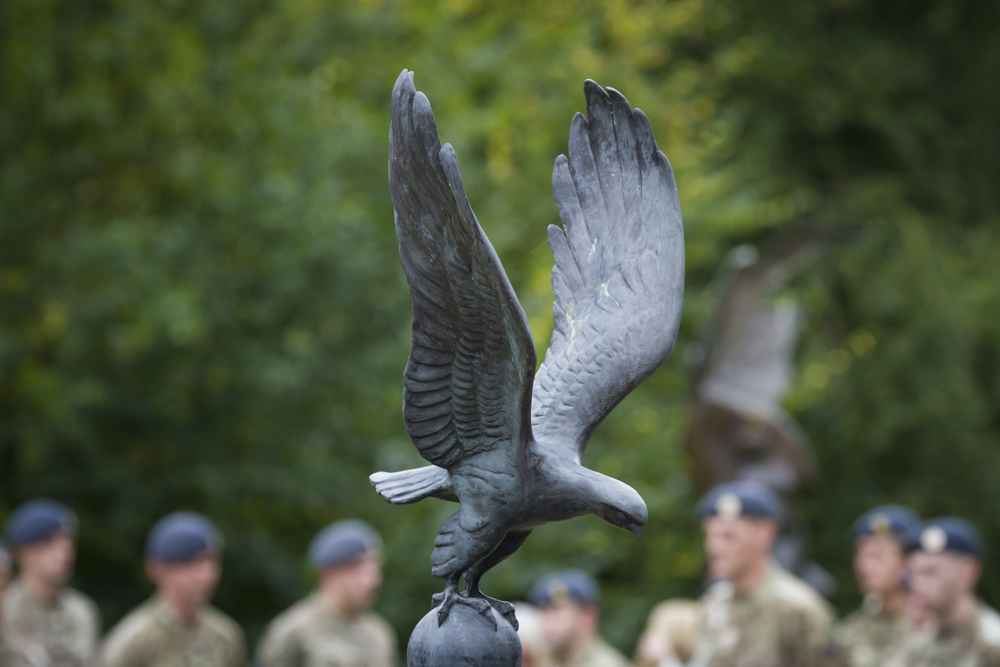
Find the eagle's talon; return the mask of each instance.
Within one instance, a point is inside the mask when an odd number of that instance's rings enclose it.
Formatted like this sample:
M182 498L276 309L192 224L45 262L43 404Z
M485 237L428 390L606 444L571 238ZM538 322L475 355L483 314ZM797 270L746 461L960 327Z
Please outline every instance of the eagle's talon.
M452 608L455 604L461 604L470 607L480 614L491 626L493 630L497 631L497 621L492 612L495 607L503 613L493 602L507 604L481 595L470 597L460 593L449 585L444 592L432 595L432 602L438 610L438 627L442 626L449 616ZM509 611L513 615L513 606ZM505 613L505 617L509 622L510 620Z
M519 624L516 618L514 606L508 602L487 596L477 589L466 592L468 597L485 601L505 618L515 631L519 629Z
M459 601L461 597L457 589L457 581L453 583L449 582L443 592L432 596L432 603L438 610L438 627L442 626L446 621L455 602Z
M516 617L514 606L508 602L484 596L491 605L495 609L505 618L515 631L519 629L519 624Z

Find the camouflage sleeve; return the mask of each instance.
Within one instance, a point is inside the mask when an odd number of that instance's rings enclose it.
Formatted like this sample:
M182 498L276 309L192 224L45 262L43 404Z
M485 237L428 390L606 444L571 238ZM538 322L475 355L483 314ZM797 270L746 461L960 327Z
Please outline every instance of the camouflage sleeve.
M246 638L241 628L234 623L233 625L234 631L232 637L232 642L231 661L229 667L246 667L247 663L247 657Z
M130 638L112 633L104 645L98 656L96 664L100 667L143 667L143 657L137 643Z
M148 626L148 611L144 608L140 607L121 620L109 633L105 639L98 654L97 663L98 667L142 667L148 662L143 637L145 630Z
M829 648L832 637L832 615L827 609L799 609L791 612L780 626L782 634L780 642L782 655L781 666L786 667L812 667L825 664L825 653Z
M277 622L272 622L259 642L256 649L256 659L255 663L257 667L303 667L303 658L300 643L294 633L288 628Z
M100 614L96 605L88 599L86 602L86 612L84 618L84 640L86 644L85 654L89 656L86 664L90 667L96 667L98 664L98 652L101 628Z
M13 645L13 641L9 641L7 637L0 633L0 664L4 667L38 667L40 662L33 661L23 652Z

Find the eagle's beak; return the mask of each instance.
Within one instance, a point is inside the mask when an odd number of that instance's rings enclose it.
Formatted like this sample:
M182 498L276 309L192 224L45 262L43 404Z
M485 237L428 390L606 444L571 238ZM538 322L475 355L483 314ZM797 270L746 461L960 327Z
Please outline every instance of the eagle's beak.
M644 526L637 524L632 528L632 531L637 537L641 543L643 532Z

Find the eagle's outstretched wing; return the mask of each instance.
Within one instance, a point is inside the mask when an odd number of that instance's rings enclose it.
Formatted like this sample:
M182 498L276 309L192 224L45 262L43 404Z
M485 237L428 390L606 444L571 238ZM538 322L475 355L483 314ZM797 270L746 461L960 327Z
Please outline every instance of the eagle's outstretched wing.
M530 440L530 393L536 359L528 322L497 256L474 215L464 191L457 158L450 144L440 145L430 104L425 96L414 89L412 73L404 70L393 87L389 177L401 258L413 300L413 338L404 377L404 423L415 445L425 460L448 469L474 454Z
M547 353L535 379L532 412L534 438L545 447L571 443L573 456L581 456L594 429L622 399L667 359L675 341L681 314L684 277L683 229L674 176L666 157L658 149L647 117L613 89L606 91L589 79L584 85L588 117L578 114L573 119L569 142L569 159L562 155L556 160L552 185L563 227L549 226L549 241L556 263L552 273L554 330Z

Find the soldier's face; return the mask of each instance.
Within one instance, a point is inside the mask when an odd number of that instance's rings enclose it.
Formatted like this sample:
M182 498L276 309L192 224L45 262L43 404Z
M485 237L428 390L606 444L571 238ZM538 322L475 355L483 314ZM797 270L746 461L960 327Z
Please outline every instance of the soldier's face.
M581 605L568 598L552 602L539 610L542 629L547 644L551 650L558 654L563 654L571 648L582 639L590 637L596 630L599 616L596 607L589 605Z
M905 557L898 541L893 537L882 535L868 535L857 539L854 566L860 589L866 594L885 595L898 589L902 582L905 570Z
M17 547L17 556L22 575L28 578L36 578L50 585L63 585L72 574L75 558L75 547L73 539L70 535L64 532L60 532L46 540L38 543Z
M381 556L377 553L368 552L352 563L340 567L324 570L321 574L321 586L337 600L337 605L343 612L351 614L363 611L371 607L375 601L382 582Z
M775 535L774 525L767 521L744 518L729 519L714 516L706 519L703 523L705 538L705 547L709 573L712 578L740 579L746 572L759 565L761 559L767 558Z
M918 551L909 558L911 592L916 604L926 609L930 614L940 617L947 616L962 596L972 591L979 576L979 563L974 558L952 553L930 554Z
M149 565L149 574L157 586L159 594L165 599L175 601L186 609L197 609L207 604L214 593L221 574L221 569L217 556L206 554L188 562L171 564L154 562Z

